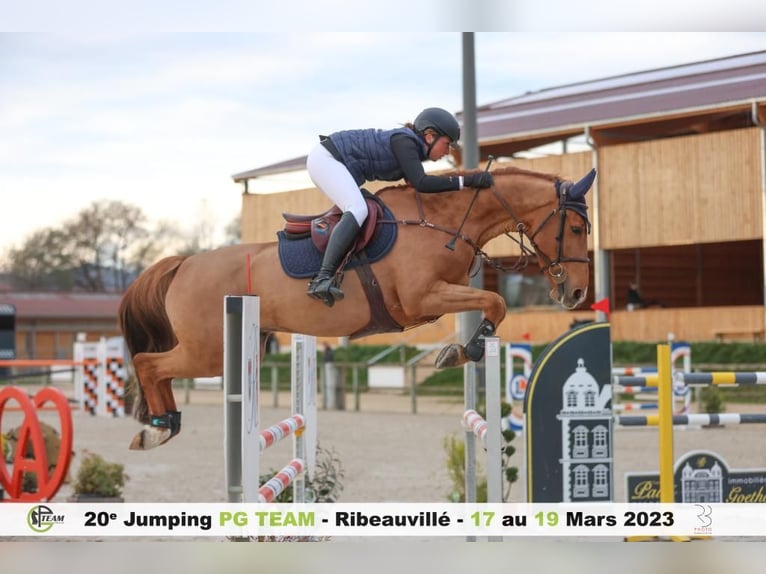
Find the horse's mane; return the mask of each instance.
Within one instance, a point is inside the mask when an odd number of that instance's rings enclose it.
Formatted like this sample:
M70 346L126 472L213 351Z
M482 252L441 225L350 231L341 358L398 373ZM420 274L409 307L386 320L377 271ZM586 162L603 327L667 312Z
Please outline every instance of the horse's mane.
M511 175L518 175L542 178L551 181L555 181L559 179L559 175L543 173L512 166L509 166L496 169L490 171L494 176ZM377 191L375 195L394 190L410 188L413 188L412 184L405 183L386 186ZM463 176L472 173L476 173L476 170L456 170L438 174L444 176Z

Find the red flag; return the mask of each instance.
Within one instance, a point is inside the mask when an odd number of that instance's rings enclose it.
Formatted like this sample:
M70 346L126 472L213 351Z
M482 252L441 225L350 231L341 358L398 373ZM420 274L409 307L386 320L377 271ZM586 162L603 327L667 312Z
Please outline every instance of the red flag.
M610 312L610 302L608 296L592 304L590 307L592 310L605 312L608 319Z

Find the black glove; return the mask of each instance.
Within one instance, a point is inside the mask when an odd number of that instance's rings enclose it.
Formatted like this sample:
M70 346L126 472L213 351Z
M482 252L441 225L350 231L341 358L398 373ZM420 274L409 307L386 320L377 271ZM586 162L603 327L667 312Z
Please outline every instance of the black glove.
M483 188L493 187L494 181L491 173L484 171L478 173L468 174L464 176L464 187Z

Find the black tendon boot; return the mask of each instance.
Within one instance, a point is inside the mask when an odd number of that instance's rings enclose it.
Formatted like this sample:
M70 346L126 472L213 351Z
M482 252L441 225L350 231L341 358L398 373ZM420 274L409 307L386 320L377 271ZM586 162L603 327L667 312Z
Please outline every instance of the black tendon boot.
M360 230L355 218L351 212L344 212L331 234L319 272L309 284L307 294L311 297L321 300L329 307L333 306L334 301L344 299L344 293L334 279L338 268L353 244Z

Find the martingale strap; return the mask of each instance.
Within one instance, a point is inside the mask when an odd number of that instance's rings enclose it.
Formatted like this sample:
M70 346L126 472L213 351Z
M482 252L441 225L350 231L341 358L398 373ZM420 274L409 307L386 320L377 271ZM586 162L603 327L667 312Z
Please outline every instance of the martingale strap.
M366 326L351 335L352 339L378 333L391 332L400 332L404 330L390 315L384 301L380 285L369 264L365 251L363 250L354 255L362 263L354 268L358 275L369 305L370 313L370 320Z

